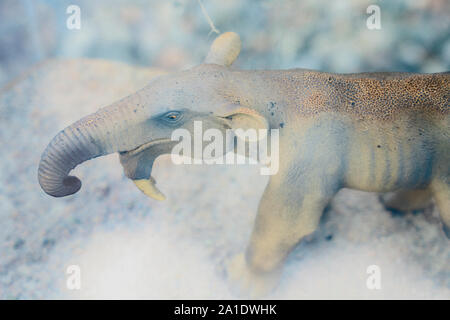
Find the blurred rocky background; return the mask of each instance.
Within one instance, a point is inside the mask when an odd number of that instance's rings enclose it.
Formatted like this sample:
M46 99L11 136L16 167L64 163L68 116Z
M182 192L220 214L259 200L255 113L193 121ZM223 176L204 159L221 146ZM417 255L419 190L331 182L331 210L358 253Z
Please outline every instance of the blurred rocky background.
M41 152L57 132L79 118L140 88L164 70L176 70L190 67L201 62L215 36L197 0L162 1L138 0L0 0L0 88L0 141L4 151L0 163L0 299L53 298L233 298L224 275L224 260L245 248L259 200L267 181L256 166L175 166L165 157L158 158L153 172L160 188L169 198L161 204L143 196L123 174L116 154L84 163L74 172L83 180L83 189L76 195L61 199L50 198L40 190L36 175ZM241 68L306 68L337 72L385 71L441 72L450 70L450 3L446 0L336 0L274 1L203 0L202 4L219 31L237 31L243 39L243 50L234 66ZM270 298L450 298L450 246L442 231L436 210L431 207L422 212L411 212L401 217L393 216L381 206L376 194L344 190L335 199L316 233L292 254L279 287ZM80 265L82 273L82 290L69 290L66 285L68 265ZM381 30L370 30L366 27L367 7L374 4L381 8ZM382 277L382 290L369 290L366 286L369 265L379 265ZM68 30L66 7L74 4L81 8L81 30Z
M219 31L237 31L245 44L237 66L244 68L289 68L302 67L337 72L377 71L390 70L420 72L435 72L448 70L450 63L450 4L448 0L340 0L336 1L318 0L264 0L252 1L230 0L203 0L203 4ZM84 57L109 59L139 65L159 66L170 69L184 68L200 63L214 34L209 34L211 29L201 10L197 0L95 0L0 0L0 84L5 83L39 61L53 57ZM73 3L81 8L81 30L66 29L67 7ZM368 15L365 9L374 4L381 8L381 30L370 30L365 26Z

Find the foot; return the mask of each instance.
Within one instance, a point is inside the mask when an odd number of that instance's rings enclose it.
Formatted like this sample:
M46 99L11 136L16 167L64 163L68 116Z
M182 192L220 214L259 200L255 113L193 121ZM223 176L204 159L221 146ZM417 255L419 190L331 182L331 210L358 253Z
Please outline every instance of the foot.
M245 255L242 253L235 256L227 262L227 272L228 280L231 286L231 290L239 296L246 298L256 299L265 297L275 289L278 284L280 275L280 271L276 271L269 273L257 273L252 271L248 266L246 262Z
M450 240L450 227L449 227L444 224L443 226L443 230L447 238Z

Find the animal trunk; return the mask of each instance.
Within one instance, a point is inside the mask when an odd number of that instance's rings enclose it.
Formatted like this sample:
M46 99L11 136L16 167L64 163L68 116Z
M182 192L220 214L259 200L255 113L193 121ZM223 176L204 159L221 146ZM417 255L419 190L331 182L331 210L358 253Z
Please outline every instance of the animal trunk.
M81 182L76 176L69 176L70 171L83 162L93 158L119 151L124 151L132 149L139 145L139 141L134 141L129 129L139 123L139 119L135 111L138 95L126 98L79 120L58 133L49 144L41 156L38 172L38 180L43 190L48 194L55 197L62 197L76 193L81 187Z

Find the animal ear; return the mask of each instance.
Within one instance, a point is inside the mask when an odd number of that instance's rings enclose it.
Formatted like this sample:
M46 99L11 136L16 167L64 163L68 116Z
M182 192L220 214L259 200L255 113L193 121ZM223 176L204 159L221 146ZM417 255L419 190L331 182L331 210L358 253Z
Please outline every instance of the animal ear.
M234 105L228 105L226 108L222 109L221 117L226 119L227 123L235 133L237 137L242 138L245 136L245 132L249 129L253 129L257 135L257 137L260 137L258 129L263 129L267 130L269 126L267 120L259 113L253 109L247 107L243 107Z
M241 49L241 41L239 35L233 32L227 32L218 36L211 45L210 50L204 62L208 64L216 64L225 66L229 66L235 61L239 54Z

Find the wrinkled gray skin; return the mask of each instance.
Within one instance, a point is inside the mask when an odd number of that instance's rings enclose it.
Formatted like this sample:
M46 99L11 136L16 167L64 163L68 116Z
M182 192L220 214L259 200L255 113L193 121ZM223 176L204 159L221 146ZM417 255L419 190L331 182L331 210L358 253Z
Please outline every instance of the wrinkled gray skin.
M126 175L147 195L162 199L151 177L151 168L156 157L171 150L174 144L170 139L173 129L184 128L192 132L194 120L202 121L203 129L213 128L221 130L224 135L227 129L267 128L280 130L280 171L271 177L260 203L254 229L245 255L239 255L228 264L228 276L254 295L261 294L274 285L283 261L299 241L317 228L323 210L338 190L344 187L377 192L400 191L386 202L389 207L401 209L409 202L408 209L421 206L433 196L437 202L445 230L450 228L450 147L449 73L424 75L401 73L375 73L340 75L306 70L243 71L229 68L241 49L239 37L233 33L225 33L216 39L204 64L191 69L158 78L141 90L76 122L59 133L51 142L43 153L38 174L40 185L46 193L56 197L67 196L78 191L82 184L77 178L68 175L73 168L84 161L118 151Z

